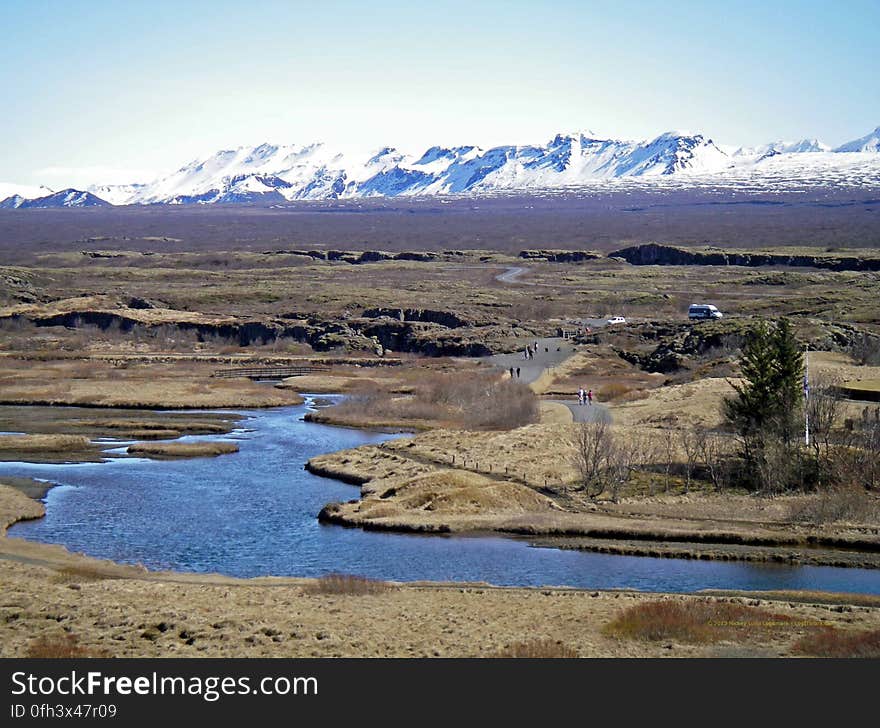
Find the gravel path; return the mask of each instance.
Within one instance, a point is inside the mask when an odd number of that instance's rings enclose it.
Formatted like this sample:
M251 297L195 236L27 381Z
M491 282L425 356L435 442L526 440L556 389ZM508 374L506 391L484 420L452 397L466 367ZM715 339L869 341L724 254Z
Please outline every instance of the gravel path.
M522 343L522 349L518 352L507 354L500 354L487 357L487 361L500 368L506 370L520 368L520 381L527 384L533 382L542 374L545 369L557 366L572 355L576 349L570 341L557 337L541 338ZM538 342L538 352L530 359L525 359L523 353L527 343L533 344Z
M575 348L570 341L557 337L539 339L529 342L533 345L537 340L538 352L532 359L524 359L522 351L515 353L494 355L486 359L503 370L520 368L519 380L527 384L535 381L547 369L558 366L575 352ZM568 400L546 400L567 406L571 411L575 422L591 422L603 417L610 422L611 416L606 406L595 402L591 405L579 405L575 394ZM523 351L526 345L524 341Z
M567 406L571 411L575 422L595 422L604 419L608 422L612 422L612 418L607 406L595 402L591 405L579 405L576 398L569 400L545 400Z

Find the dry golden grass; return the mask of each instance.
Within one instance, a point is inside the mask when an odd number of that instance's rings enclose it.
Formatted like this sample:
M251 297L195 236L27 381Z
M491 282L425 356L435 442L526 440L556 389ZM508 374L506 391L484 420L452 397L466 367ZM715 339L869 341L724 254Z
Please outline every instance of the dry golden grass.
M220 455L237 453L239 449L236 444L227 442L202 442L186 443L174 442L166 443L136 443L131 445L126 449L129 454L161 458L215 457Z
M558 641L546 639L538 639L529 641L516 643L490 656L497 658L551 659L565 659L578 658L579 654L576 650Z
M218 367L211 363L180 360L163 361L159 358L119 368L110 361L98 358L39 361L0 356L0 404L51 404L154 409L159 408L181 409L283 406L302 403L302 399L293 391L274 388L245 379L212 378L211 373Z
M627 639L651 641L670 640L687 643L700 644L735 638L788 625L793 621L790 616L773 613L753 607L707 599L682 601L664 600L645 602L626 609L604 628L606 635Z
M573 415L570 409L566 405L555 402L546 402L542 401L539 406L540 420L540 424L569 424L573 422Z
M816 657L833 658L880 658L880 630L854 631L831 628L826 628L803 637L797 641L793 647L795 653Z
M321 577L305 587L304 591L309 594L357 596L383 594L394 589L394 585L387 582L349 574L331 573Z
M615 424L627 427L637 426L658 427L676 427L697 426L712 429L719 427L723 422L721 407L722 400L734 391L726 379L711 377L684 384L668 386L651 390L646 398L619 404L612 407L611 411Z
M44 434L34 434L30 435L14 435L0 436L0 452L10 452L56 453L79 452L90 449L90 442L88 438L74 435Z
M28 658L53 659L100 658L112 657L106 650L98 650L81 646L76 635L71 633L66 633L55 637L46 635L35 638L28 647L26 654Z
M61 567L56 570L55 580L61 583L71 583L100 581L110 579L122 578L122 574L114 574L109 569L99 567L86 563L82 564L73 564Z

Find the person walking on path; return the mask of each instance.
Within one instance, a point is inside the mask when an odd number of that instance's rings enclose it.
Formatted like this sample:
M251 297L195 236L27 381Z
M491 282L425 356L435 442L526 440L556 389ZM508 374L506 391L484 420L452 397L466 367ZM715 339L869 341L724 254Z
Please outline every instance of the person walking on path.
M579 405L584 405L585 397L585 393L583 388L581 387L578 391L578 399Z
M516 370L516 378L519 379L520 377L520 367L517 367Z
M511 379L515 378L514 377L514 369L515 368L511 367L509 369L509 374Z
M590 406L591 404L592 406L593 398L593 393L591 388L587 393L587 398Z

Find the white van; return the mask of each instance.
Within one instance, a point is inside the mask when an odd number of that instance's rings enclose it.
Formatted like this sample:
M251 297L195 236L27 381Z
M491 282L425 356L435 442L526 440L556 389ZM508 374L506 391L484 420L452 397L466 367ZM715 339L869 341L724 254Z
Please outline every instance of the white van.
M688 315L690 320L720 319L724 316L717 308L716 306L709 304L690 304Z

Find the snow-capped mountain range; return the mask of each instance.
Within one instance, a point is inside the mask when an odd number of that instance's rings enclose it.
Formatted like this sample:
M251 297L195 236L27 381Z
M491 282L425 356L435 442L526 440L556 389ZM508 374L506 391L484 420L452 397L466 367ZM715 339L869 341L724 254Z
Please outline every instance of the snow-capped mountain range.
M795 185L880 187L880 126L867 135L833 149L815 139L772 143L756 147L724 148L702 134L670 131L650 140L634 141L600 138L589 132L557 135L544 145L502 146L485 149L474 146L447 147L433 146L420 155L408 155L390 146L367 153L335 149L319 143L304 146L267 144L222 151L192 162L151 182L125 185L96 185L85 191L70 190L38 195L0 184L0 194L8 192L0 207L81 207L102 205L247 203L282 204L288 201L406 195L485 194L584 188L630 182L668 187L735 185L776 189Z

